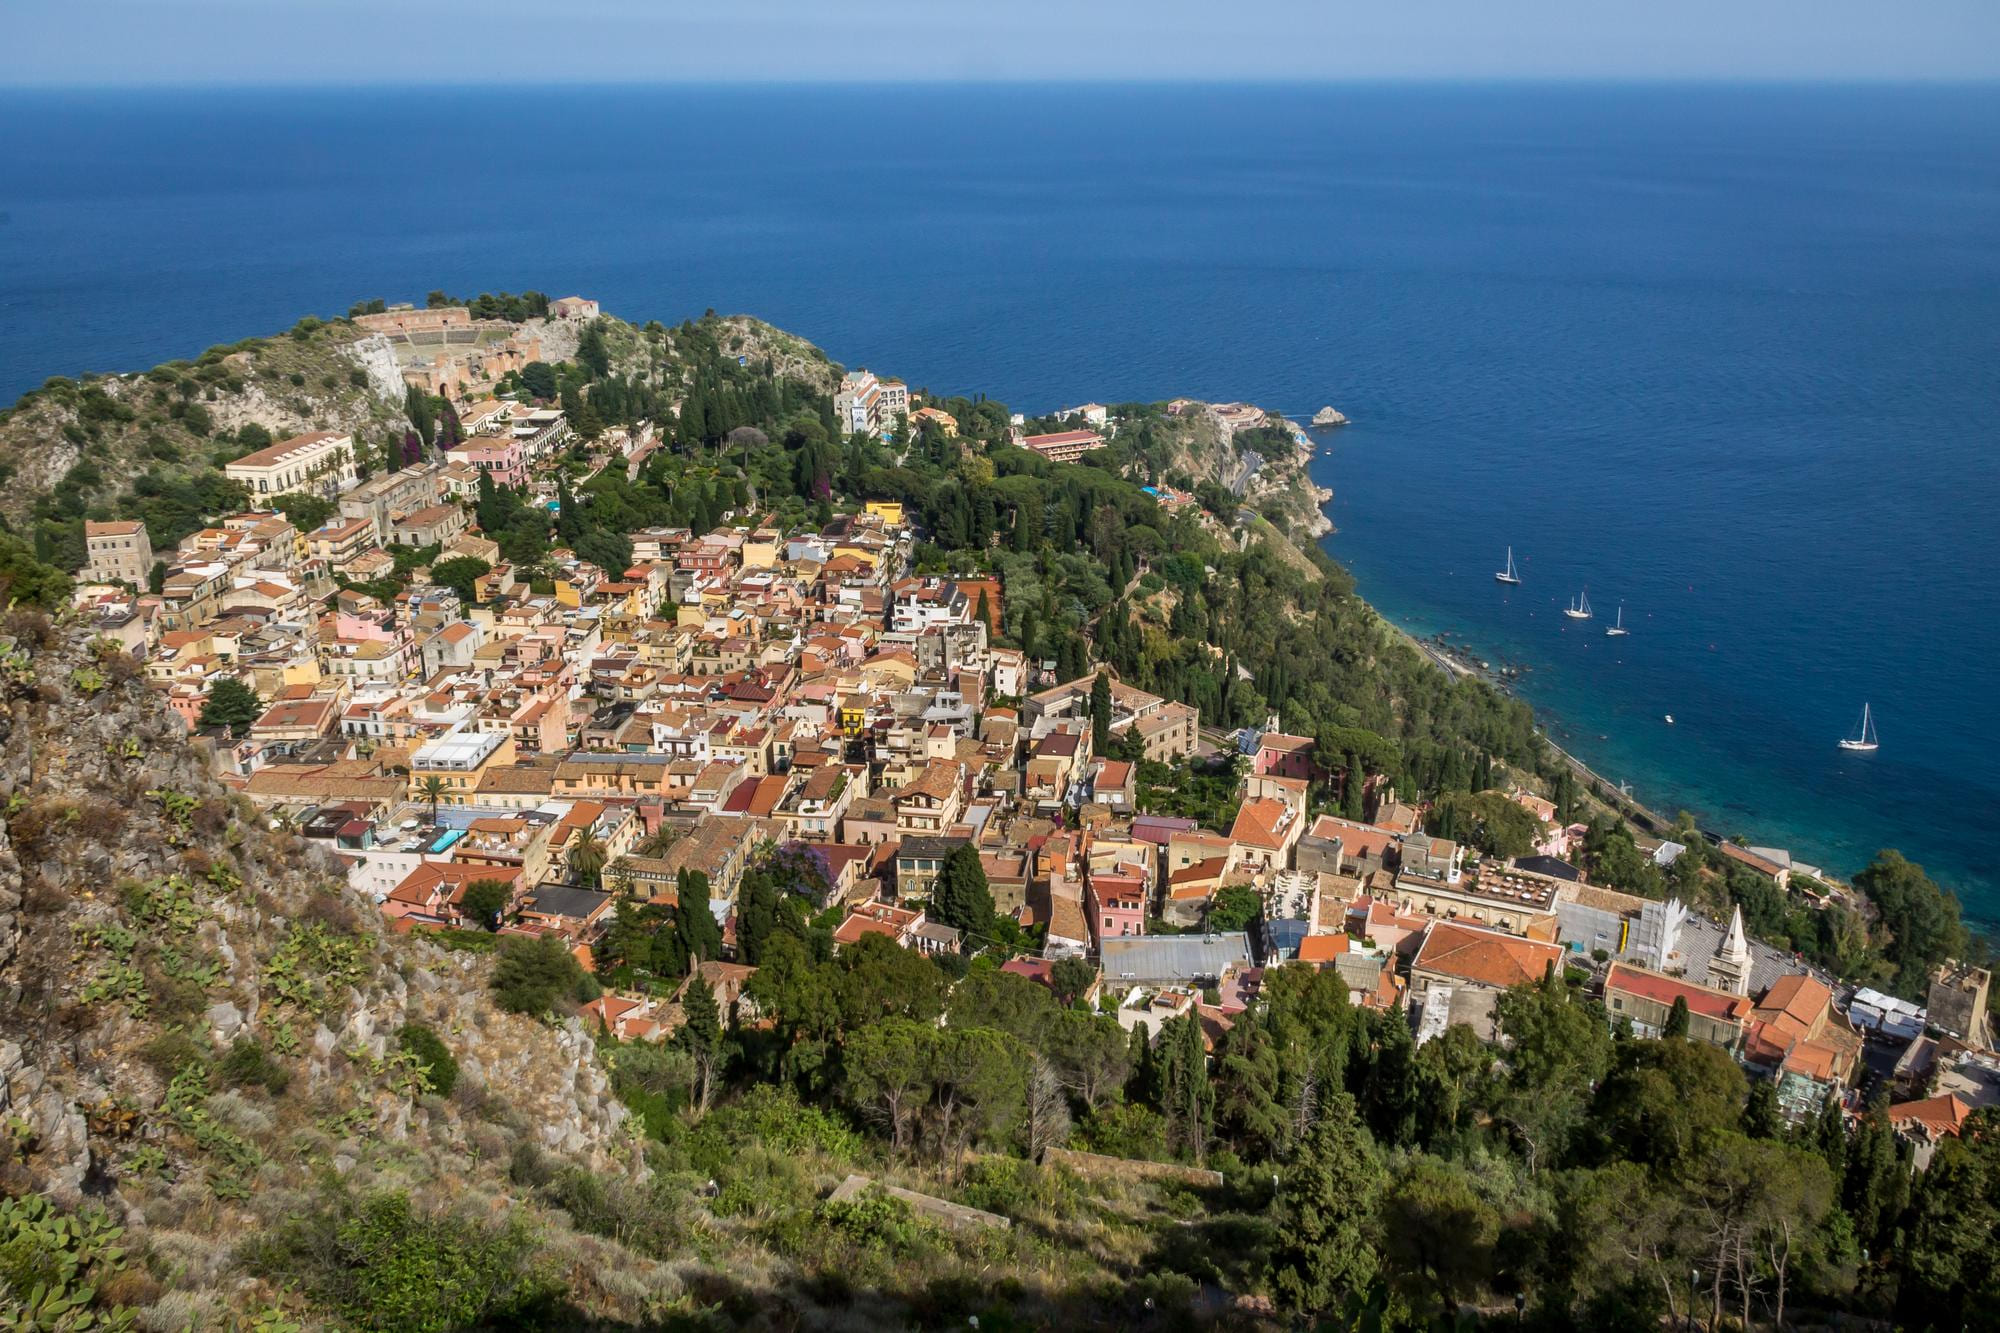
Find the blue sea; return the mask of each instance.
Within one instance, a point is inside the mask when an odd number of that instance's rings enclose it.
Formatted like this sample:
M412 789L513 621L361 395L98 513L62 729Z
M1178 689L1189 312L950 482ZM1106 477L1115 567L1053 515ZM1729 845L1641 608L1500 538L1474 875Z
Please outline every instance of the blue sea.
M1454 86L555 90L496 83L484 90L0 94L0 395L78 370L138 368L365 299L504 288L587 293L628 318L749 310L816 340L834 356L946 392L980 390L1031 411L1087 399L1243 398L1294 413L1333 403L1351 417L1314 469L1336 492L1328 547L1390 618L1526 670L1520 687L1562 742L1646 801L1845 873L1895 845L1960 892L1975 920L2000 922L2000 570L2000 88ZM1835 747L1870 701L1883 748L1862 758ZM1578 625L1558 613L1586 587L1600 618ZM1492 580L1511 543L1526 581L1511 591ZM1629 638L1601 633L1622 602Z

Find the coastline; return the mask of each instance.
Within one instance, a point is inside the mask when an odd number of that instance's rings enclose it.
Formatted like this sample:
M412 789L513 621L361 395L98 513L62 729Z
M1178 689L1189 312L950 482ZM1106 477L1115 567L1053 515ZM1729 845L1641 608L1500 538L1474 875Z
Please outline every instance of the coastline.
M1674 824L1674 817L1667 817L1630 794L1621 783L1597 771L1556 741L1538 718L1535 732L1547 747L1605 803L1647 835L1658 838ZM1369 607L1378 621L1440 669L1457 678L1480 680L1510 697L1520 697L1501 673L1472 659L1461 657L1455 649L1420 637L1383 614L1370 602ZM1711 837L1720 836L1704 828Z

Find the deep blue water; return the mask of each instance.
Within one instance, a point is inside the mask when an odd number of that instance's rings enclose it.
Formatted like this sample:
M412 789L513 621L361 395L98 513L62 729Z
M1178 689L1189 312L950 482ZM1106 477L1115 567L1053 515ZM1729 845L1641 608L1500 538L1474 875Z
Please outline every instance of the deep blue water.
M1962 892L1975 918L2000 920L2000 671L2000 463L2000 89L1468 87L489 91L0 95L0 395L79 369L133 369L367 298L528 287L590 294L632 318L746 309L816 339L835 356L942 390L983 390L1030 411L1089 398L1242 397L1296 413L1331 401L1355 419L1315 468L1337 491L1329 547L1391 618L1531 668L1522 687L1561 739L1641 796L1847 872L1894 844ZM1834 748L1866 698L1876 706L1883 750L1862 760ZM1602 618L1580 629L1557 612L1585 584ZM1527 581L1510 593L1490 578L1511 542ZM1614 641L1600 631L1622 599L1633 635Z

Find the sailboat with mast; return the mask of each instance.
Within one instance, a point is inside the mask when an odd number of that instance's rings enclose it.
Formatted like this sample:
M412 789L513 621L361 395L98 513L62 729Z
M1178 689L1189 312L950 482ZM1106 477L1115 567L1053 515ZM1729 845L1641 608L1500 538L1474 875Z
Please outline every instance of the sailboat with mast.
M1563 613L1568 618L1579 620L1587 620L1593 618L1593 613L1588 602L1587 587L1579 597L1566 607Z
M1519 585L1522 581L1518 574L1512 553L1511 545L1507 549L1505 567L1503 571L1496 572L1494 576L1497 582L1507 585Z
M1613 627L1606 627L1606 636L1617 637L1627 636L1629 632L1622 624L1622 600L1618 608L1616 622Z
M1843 750L1853 752L1872 753L1879 748L1877 737L1872 722L1872 713L1870 705L1864 701L1864 709L1855 735L1839 740L1839 747Z

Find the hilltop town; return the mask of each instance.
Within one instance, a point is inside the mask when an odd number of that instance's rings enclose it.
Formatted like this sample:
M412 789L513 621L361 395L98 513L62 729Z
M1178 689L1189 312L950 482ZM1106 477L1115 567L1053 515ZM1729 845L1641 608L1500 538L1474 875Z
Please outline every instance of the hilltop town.
M1370 614L1309 539L1323 530L1298 428L1247 403L1084 404L1036 418L830 362L807 345L745 320L634 328L587 298L497 297L358 309L295 340L346 360L317 408L255 389L262 348L237 349L160 377L46 389L5 424L96 421L143 440L149 391L181 408L138 484L92 463L88 429L35 524L34 560L72 565L59 620L176 717L239 818L285 839L424 956L494 963L501 1006L567 1021L610 1051L684 1052L674 1070L613 1054L609 1083L655 1138L760 1084L839 1108L882 1138L877 1175L912 1155L955 1164L971 1149L1034 1160L1080 1178L1157 1166L1191 1189L1256 1190L1280 1219L1265 1268L1198 1275L1241 1299L1232 1319L1329 1310L1373 1280L1286 1250L1318 1196L1236 1179L1244 1164L1394 1153L1366 1194L1456 1189L1480 1219L1464 1272L1400 1252L1393 1225L1373 1240L1404 1315L1534 1300L1591 1308L1621 1277L1504 1273L1491 1251L1518 1208L1558 1215L1539 1185L1434 1175L1459 1159L1610 1172L1617 1126L1644 1123L1643 1096L1726 1102L1711 1129L1784 1149L1804 1233L1830 1227L1862 1146L1908 1177L2000 1101L1987 972L1970 960L1952 905L1899 857L1841 885L1779 850L1626 823L1547 753L1518 702L1437 669ZM1650 1240L1627 1297L1657 1314L1785 1303L1788 1262L1679 1234ZM889 1186L899 1213L956 1231L1006 1226L1010 1210L951 1170ZM1842 1305L1895 1226L1886 1202L1827 1254L1807 1298ZM1694 1180L1714 1163L1663 1142L1622 1164ZM1764 1247L1781 1207L1732 1219L1731 1241ZM234 1006L191 1020L221 1042L251 1028ZM509 989L533 968L556 979L517 1006ZM861 1180L816 1209L885 1197ZM899 1066L882 1033L936 1053ZM978 1089L950 1059L1004 1069ZM14 551L16 591L47 586ZM978 1056L942 1047L977 1035L996 1044Z

